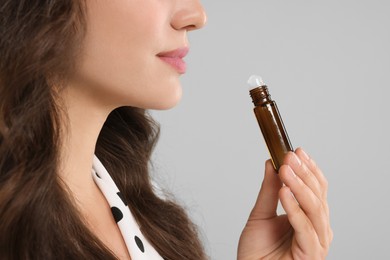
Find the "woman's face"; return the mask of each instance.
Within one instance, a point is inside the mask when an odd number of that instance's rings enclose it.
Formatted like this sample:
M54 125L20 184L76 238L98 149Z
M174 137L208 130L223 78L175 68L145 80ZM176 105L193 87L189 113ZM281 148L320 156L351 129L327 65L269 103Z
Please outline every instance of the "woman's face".
M76 73L71 79L77 93L91 97L100 105L112 107L125 106L133 106L148 109L167 109L172 107L181 99L181 89L179 76L185 72L185 64L182 59L186 54L188 46L187 31L201 28L205 24L206 18L204 11L198 0L87 0L87 31L83 45L83 50Z

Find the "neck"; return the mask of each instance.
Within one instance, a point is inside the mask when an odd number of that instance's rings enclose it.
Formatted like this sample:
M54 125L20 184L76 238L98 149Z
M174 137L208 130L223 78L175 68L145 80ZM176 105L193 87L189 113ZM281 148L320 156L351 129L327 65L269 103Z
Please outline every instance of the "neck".
M111 110L102 106L97 104L93 99L89 99L77 92L77 88L67 87L62 93L61 97L66 108L66 115L64 115L66 124L63 125L64 134L62 142L60 160L60 168L59 173L60 177L78 201L83 204L91 200L99 191L91 175L92 162L95 150L97 139L105 121Z

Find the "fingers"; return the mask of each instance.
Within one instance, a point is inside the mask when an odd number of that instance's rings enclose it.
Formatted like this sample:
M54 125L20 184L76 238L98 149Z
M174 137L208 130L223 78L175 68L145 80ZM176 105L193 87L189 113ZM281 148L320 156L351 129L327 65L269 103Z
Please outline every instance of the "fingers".
M296 200L291 192L290 187L285 186L280 189L279 194L282 205L285 210L287 214L288 219L291 225L294 229L297 241L304 241L304 243L300 243L300 245L304 251L309 250L315 249L318 245L318 240L317 235L313 226L309 219L300 207Z
M303 155L302 156L303 150L301 149L297 149L298 154L290 152L286 155L284 159L284 164L290 165L290 166L302 180L313 192L318 198L322 198L322 192L323 194L322 188L319 182L316 177L312 172L310 168L307 166L306 161Z
M295 152L305 163L309 169L314 175L319 183L322 189L323 195L322 193L324 200L327 197L328 183L323 173L316 163L302 148L298 148Z
M330 243L330 236L329 216L326 198L326 190L327 186L324 181L317 179L322 177L324 178L322 172L318 172L316 166L308 156L304 152L302 149L297 149L296 154L291 152L287 154L284 162L286 163L279 169L279 175L281 179L294 195L299 205L302 212L311 224L316 234L321 245L326 246ZM293 208L297 206L292 207L292 205L284 203L289 206L295 216L299 216L299 211ZM306 218L300 218L302 222L306 222ZM287 214L289 215L286 208L285 209Z
M302 148L298 148L295 152L301 160L305 163L307 167L315 177L320 185L321 189L321 194L316 194L319 195L321 199L322 197L323 205L323 206L327 214L327 215L329 219L329 208L327 202L328 181L326 179L323 173L316 163Z
M264 179L262 184L261 189L254 207L250 215L250 219L268 219L276 216L276 213L278 201L278 193L282 185L280 180L273 167L271 160L266 160Z

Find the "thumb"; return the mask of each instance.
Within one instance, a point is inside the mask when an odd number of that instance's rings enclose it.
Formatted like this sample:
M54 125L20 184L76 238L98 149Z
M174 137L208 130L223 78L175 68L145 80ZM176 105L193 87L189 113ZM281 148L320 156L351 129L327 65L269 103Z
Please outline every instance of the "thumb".
M271 218L276 216L276 212L279 198L278 194L281 187L282 187L282 183L279 178L276 171L273 167L271 160L270 159L265 162L265 170L264 179L262 183L261 189L257 199L254 207L250 215L250 219L266 219Z

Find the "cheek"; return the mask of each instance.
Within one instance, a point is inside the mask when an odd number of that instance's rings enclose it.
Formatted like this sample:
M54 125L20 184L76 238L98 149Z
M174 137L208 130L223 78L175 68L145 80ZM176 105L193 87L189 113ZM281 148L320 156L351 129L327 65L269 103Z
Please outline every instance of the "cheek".
M163 18L158 13L154 16L133 12L128 10L138 10L133 7L127 7L114 1L108 3L92 6L89 12L88 29L84 44L84 53L81 60L78 77L82 84L85 93L93 93L94 99L99 98L103 103L108 103L112 106L121 106L126 105L154 109L166 109L174 106L181 99L181 88L177 73L174 72L157 58L156 55L164 45L164 33Z
M89 94L106 106L114 107L123 106L133 106L148 109L167 109L173 107L180 100L182 92L178 74L147 49L137 46L124 46L120 43L117 43L115 48L108 47L104 44L100 46L95 46L89 49L84 58L79 71L79 81L83 82L79 85L84 89L83 93ZM94 45L97 41L92 41Z
M142 55L129 55L130 59L125 59L119 54L117 58L111 52L105 55L102 53L96 58L92 58L86 59L80 68L77 79L79 86L83 89L82 93L92 97L105 106L115 107L122 106L133 106L148 109L167 109L175 106L180 99L182 94L181 86L178 74L156 57L146 58Z

